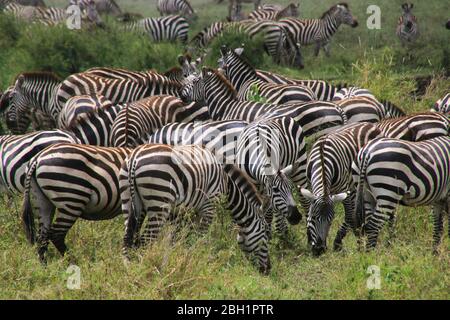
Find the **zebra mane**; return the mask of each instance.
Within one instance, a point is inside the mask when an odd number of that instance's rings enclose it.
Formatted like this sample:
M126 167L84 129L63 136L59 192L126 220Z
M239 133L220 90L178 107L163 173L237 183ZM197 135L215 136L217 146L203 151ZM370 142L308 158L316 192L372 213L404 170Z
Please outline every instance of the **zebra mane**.
M182 78L182 69L179 67L175 66L163 73L163 75L171 80L173 79Z
M384 100L380 100L381 103L391 115L396 116L394 115L402 116L406 115L406 114L403 109L402 109L390 101L386 100L382 99Z
M41 72L31 72L21 73L17 75L14 81L15 84L19 79L23 79L23 81L49 81L55 83L60 83L62 80L59 76L52 72L48 72L45 71Z
M237 92L233 85L231 83L219 70L211 68L206 68L206 66L203 70L206 72L210 72L214 73L219 80L226 86L228 91L232 93L233 99L236 99L237 97Z
M343 2L339 3L335 5L330 8L325 12L323 14L321 17L321 19L325 18L326 16L331 14L335 11L338 6L343 6L347 9L349 8L348 4L346 2Z
M99 104L94 107L87 110L83 110L83 112L75 113L73 117L70 117L66 126L67 129L72 129L79 125L83 124L92 119L102 114L113 106L112 102L103 97L91 96Z

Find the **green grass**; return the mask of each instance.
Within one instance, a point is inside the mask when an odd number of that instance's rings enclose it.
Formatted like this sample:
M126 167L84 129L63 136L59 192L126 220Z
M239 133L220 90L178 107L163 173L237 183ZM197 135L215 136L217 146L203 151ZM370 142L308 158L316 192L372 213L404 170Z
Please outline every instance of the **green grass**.
M189 233L172 244L168 229L157 243L139 251L128 267L123 264L121 253L123 217L101 222L78 221L67 236L68 255L62 259L50 244L49 264L45 268L39 262L34 248L26 243L20 221L21 197L16 197L12 205L0 199L0 298L27 299L111 299L115 298L174 299L189 298L240 299L450 299L450 289L448 225L438 256L432 255L432 219L428 208L400 208L397 215L396 236L391 246L387 246L387 233L383 231L378 248L369 254L358 250L354 236L348 235L344 242L344 251L337 253L329 250L319 258L313 257L307 249L305 223L290 228L288 242L275 237L270 246L272 270L269 276L261 276L236 245L236 230L222 209L218 210L218 217L207 235L201 236ZM348 1L353 13L359 18L360 26L355 29L343 25L332 41L331 57L312 57L313 47L304 47L305 69L300 71L273 65L268 57L249 57L258 67L300 78L318 78L359 85L371 89L378 98L391 100L409 112L428 110L435 101L450 89L450 80L444 75L448 72L449 32L442 26L448 17L444 1L432 0L415 5L414 11L421 24L422 34L417 44L408 49L401 47L395 35L395 26L402 1L377 1L382 10L382 30L372 31L365 28L366 8L369 1ZM144 37L100 31L88 34L70 32L64 29L47 31L43 28L23 30L21 25L0 17L0 86L3 90L19 72L31 70L54 70L62 76L93 66L112 66L139 69L153 68L164 70L175 64L182 47L174 44L152 44ZM192 28L191 35L213 21L225 17L226 5L216 6L212 0L191 0L201 16ZM301 2L301 17L319 17L334 1ZM126 10L139 12L146 16L157 15L154 4L143 0L120 2ZM81 289L68 290L66 270L72 263L81 268ZM373 264L380 268L381 290L369 290L366 285L369 275L366 270ZM343 217L340 205L328 240L329 246ZM419 88L416 76L429 76L425 88ZM63 4L63 0L48 0L50 4ZM211 67L217 57L213 56L208 59Z

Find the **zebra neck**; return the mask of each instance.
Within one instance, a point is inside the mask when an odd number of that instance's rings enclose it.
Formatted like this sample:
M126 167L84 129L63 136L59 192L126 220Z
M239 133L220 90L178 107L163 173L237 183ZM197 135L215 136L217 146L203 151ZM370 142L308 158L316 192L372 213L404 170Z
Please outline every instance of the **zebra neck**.
M331 14L327 14L323 19L321 19L323 31L325 38L330 38L337 30L341 23L336 20L335 16Z
M217 81L216 83L209 83L205 84L205 101L208 107L210 115L214 119L221 116L226 110L224 109L229 105L234 103L236 99L235 100L234 92L229 89L226 84Z
M258 80L255 69L243 61L237 58L234 63L232 62L229 68L228 77L231 83L237 91L241 90L244 84L250 81Z

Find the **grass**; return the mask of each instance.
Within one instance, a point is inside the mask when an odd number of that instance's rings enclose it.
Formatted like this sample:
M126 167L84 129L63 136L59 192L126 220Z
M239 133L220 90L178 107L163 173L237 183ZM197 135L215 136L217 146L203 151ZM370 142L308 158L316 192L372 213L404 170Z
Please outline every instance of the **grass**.
M288 242L275 236L270 247L272 270L269 276L261 276L236 245L236 231L225 212L219 207L217 218L208 234L201 236L183 231L180 241L170 241L170 228L163 233L160 241L140 251L127 267L122 262L123 217L101 222L78 221L67 236L68 255L62 259L51 245L49 263L45 268L39 262L34 248L26 243L20 222L21 199L18 195L10 205L5 199L0 202L0 299L237 299L450 299L450 289L448 225L438 256L432 255L432 220L428 208L399 208L396 235L391 246L387 246L387 234L384 230L376 250L368 253L358 251L354 236L348 235L344 242L344 252L327 251L321 258L314 258L307 249L305 223L290 228ZM395 25L402 1L377 0L382 12L382 30L369 30L364 26L368 1L348 1L353 13L359 18L360 27L353 29L343 25L332 41L331 57L312 57L313 47L304 47L305 69L300 71L273 65L268 57L257 57L258 67L300 78L318 78L359 85L370 89L378 98L390 100L409 112L425 111L450 88L448 73L449 31L443 27L447 12L444 1L431 0L424 4L415 3L414 11L421 24L422 34L417 44L409 48L402 48L395 36ZM154 45L139 36L102 33L92 33L88 39L67 30L49 31L42 29L27 32L0 26L0 84L2 90L10 83L17 73L28 70L53 69L62 75L72 72L73 60L80 69L95 66L121 66L134 69L156 68L161 71L171 66L182 49L180 45L166 44ZM200 17L192 28L191 36L208 24L225 16L226 5L217 6L212 0L191 0ZM313 2L301 2L301 17L317 18L335 1L320 0ZM146 16L156 16L155 4L142 0L120 2L126 10L139 12ZM67 282L70 276L66 271L72 263L81 269L81 286L79 290L67 289ZM373 265L380 267L381 289L367 289L368 268ZM340 205L328 240L329 246L344 216ZM67 46L77 46L75 59L67 56ZM47 0L49 4L63 4L64 0ZM423 87L416 78L420 77L428 77ZM46 47L39 45L42 38L47 38ZM0 17L0 24L9 22Z

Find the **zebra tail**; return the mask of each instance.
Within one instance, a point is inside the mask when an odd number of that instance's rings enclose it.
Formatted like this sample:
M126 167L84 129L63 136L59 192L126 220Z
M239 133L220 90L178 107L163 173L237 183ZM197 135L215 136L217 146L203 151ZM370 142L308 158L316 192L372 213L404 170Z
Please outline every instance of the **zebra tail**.
M135 173L135 157L132 158L132 161L128 161L127 167L128 175L128 179L130 194L130 210L128 214L128 220L126 234L126 238L127 240L125 244L128 249L134 245L134 241L137 229L137 220L138 222L137 216L141 212L136 212L137 206L136 200L137 202L136 196Z
M356 202L356 207L353 213L354 215L353 220L355 233L358 237L363 235L365 218L364 194L366 183L365 179L369 157L367 152L364 152L361 161L361 165L359 169L359 175L357 187Z
M32 180L34 175L37 165L36 157L30 161L30 162L26 177L24 197L22 215L22 220L25 233L27 239L32 246L35 243L36 237L33 208L32 207L30 195L31 187L31 178Z

